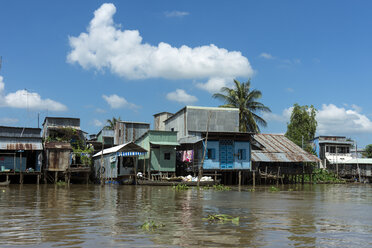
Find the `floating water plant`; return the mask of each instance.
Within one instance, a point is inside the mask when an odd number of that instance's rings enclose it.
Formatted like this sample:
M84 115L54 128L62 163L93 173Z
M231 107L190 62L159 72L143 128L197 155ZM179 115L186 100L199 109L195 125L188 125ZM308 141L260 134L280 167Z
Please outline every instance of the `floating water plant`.
M250 192L255 192L255 188L251 188L249 189L246 190Z
M159 228L164 226L164 224L158 224L153 221L147 221L138 228L141 228L142 230L149 231L153 231Z
M213 187L215 190L222 191L230 191L231 189L230 187L220 184L218 185L213 185Z
M188 190L190 187L185 184L179 184L174 186L173 185L173 189L178 190Z
M269 188L270 193L271 192L276 192L280 191L280 189L276 187L272 186Z
M223 214L215 214L213 215L208 215L207 218L203 218L203 220L214 222L216 221L219 222L232 222L234 224L239 224L239 217L233 217L229 215Z
M63 181L59 181L55 184L58 186L65 186L67 183Z

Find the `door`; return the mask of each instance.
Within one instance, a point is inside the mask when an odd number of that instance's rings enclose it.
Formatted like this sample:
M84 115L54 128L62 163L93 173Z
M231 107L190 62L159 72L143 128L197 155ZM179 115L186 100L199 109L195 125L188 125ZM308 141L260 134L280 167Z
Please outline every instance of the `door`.
M234 159L234 144L232 140L220 140L219 150L219 154L220 158L221 169L233 169Z

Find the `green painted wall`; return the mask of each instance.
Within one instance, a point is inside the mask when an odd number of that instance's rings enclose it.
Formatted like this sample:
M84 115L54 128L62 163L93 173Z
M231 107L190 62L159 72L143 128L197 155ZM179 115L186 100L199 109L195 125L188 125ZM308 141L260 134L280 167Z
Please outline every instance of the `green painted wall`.
M171 172L175 172L176 164L176 146L172 145L171 146L167 145L161 145L156 148L151 148L151 171ZM136 141L136 143L148 151L150 150L150 142L177 142L177 133L175 132L150 130L146 134ZM150 151L145 155L138 158L143 161L141 161L138 169L141 170L143 169L143 163L147 163L147 161L150 157ZM170 155L169 161L165 159L165 153L169 153Z

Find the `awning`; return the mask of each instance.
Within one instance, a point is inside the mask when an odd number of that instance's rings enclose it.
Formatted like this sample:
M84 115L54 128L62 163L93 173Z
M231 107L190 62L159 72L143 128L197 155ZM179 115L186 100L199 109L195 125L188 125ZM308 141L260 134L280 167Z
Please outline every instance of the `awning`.
M126 157L136 156L143 155L144 155L148 152L117 152L116 154L117 156Z
M165 141L158 141L154 142L150 142L150 144L157 145L162 145L173 146L177 146L181 145L177 142Z
M103 155L108 154L128 153L130 152L135 153L141 153L141 155L147 152L147 150L138 145L137 145L132 142L127 143L109 148L103 150ZM97 153L92 157L102 156L102 151ZM135 155L129 155L132 156L137 156ZM127 154L126 156L128 156Z

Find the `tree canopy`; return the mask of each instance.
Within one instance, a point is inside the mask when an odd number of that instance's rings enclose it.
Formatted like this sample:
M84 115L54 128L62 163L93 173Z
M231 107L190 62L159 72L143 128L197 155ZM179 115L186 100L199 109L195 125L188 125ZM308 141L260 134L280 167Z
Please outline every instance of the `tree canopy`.
M306 105L305 106L301 106L296 103L293 107L292 113L290 118L290 122L287 125L287 131L285 136L302 148L302 144L304 145L304 149L312 153L312 147L308 144L315 136L317 126L316 115L317 111L312 104L310 107Z
M365 147L365 151L362 153L363 157L368 158L372 158L372 144L370 144Z
M114 130L117 122L122 120L119 118L121 117L117 118L113 117L112 119L107 119L106 123L108 124L103 128L105 128L110 130Z
M234 80L234 87L232 88L225 87L221 88L221 93L217 93L213 95L213 99L214 98L222 100L225 104L219 107L238 108L239 110L239 128L240 132L255 132L259 134L260 130L259 126L267 127L267 122L261 117L258 114L262 112L271 112L270 108L258 101L262 96L261 91L255 89L251 89L251 84L250 80L244 83Z

